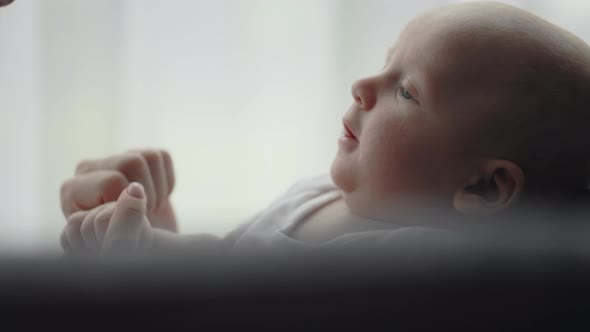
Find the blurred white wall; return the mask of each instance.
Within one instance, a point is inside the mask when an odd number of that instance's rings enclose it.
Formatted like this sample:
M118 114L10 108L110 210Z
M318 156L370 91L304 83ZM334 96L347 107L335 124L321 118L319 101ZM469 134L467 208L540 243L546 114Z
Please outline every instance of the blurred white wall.
M36 9L37 3L25 1L11 8L0 8L0 152L0 254L26 251L30 251L41 238L41 196L47 193L41 184L42 174L39 167L40 155L41 130L44 125L40 116L40 72L39 59L41 55L39 35L39 17Z
M157 146L169 149L173 157L178 178L174 199L183 231L207 231L222 234L264 206L297 177L325 171L335 151L339 111L334 106L335 41L334 26L335 1L279 1L265 0L243 1L179 1L138 0L126 2L123 58L125 118L123 124L125 146Z
M48 250L59 253L58 237L64 222L59 206L58 195L60 183L72 174L77 161L83 158L104 156L139 147L166 147L173 155L178 181L173 198L182 232L202 231L223 234L266 204L297 178L327 171L336 150L342 115L351 103L350 86L354 79L376 72L383 64L385 52L408 21L423 10L451 1L325 0L100 0L16 0L13 4L0 10L0 142L3 160L0 164L0 200L3 209L0 215L0 251ZM590 42L590 25L583 15L590 10L590 1L505 1L525 8L571 30Z

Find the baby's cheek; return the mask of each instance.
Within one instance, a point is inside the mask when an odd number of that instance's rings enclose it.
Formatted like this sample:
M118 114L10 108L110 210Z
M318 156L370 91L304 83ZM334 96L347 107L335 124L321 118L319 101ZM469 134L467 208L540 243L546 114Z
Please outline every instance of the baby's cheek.
M413 142L408 136L395 138L389 143L384 144L380 147L375 149L370 153L371 157L367 159L369 172L368 174L372 179L373 185L378 193L385 195L398 193L401 194L405 193L410 194L421 192L424 188L429 186L428 182L432 181L432 176L437 166L437 162L434 156L436 152L429 151L426 147L415 140ZM400 144L394 144L396 138Z
M385 149L379 150L375 149L369 154L365 160L367 164L365 176L367 177L367 181L376 193L381 195L385 195L393 192L406 190L411 179L410 172L412 163L408 159L407 155L393 149Z

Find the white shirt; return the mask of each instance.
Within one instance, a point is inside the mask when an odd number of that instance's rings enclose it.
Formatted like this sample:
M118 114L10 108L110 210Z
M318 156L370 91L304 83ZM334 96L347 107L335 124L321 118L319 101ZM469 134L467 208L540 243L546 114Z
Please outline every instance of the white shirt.
M366 246L370 247L395 244L396 246L415 245L415 239L424 239L431 236L440 237L442 231L435 229L416 226L402 226L392 229L355 232L344 234L321 244L311 244L300 241L289 236L293 229L308 216L335 200L341 197L340 192L327 174L299 180L284 194L277 199L267 208L261 211L252 218L241 225L224 239L232 252L237 254L246 252L257 251L273 252L285 250L290 251L299 251L312 249L345 247L354 246Z

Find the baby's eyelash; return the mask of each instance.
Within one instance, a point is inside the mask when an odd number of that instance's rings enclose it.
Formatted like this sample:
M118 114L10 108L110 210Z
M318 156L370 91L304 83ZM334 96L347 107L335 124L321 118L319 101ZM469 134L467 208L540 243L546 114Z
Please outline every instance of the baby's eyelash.
M399 88L400 94L402 97L403 98L407 100L412 100L414 99L412 95L411 95L409 91L402 86L402 87Z

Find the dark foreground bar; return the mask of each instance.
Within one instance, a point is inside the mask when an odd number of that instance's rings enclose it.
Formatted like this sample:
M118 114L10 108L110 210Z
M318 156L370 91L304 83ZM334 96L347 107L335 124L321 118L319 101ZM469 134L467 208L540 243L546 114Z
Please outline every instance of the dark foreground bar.
M377 328L400 331L422 330L455 331L590 330L590 256L565 250L495 249L479 249L462 247L401 250L387 255L382 252L352 251L325 254L254 256L226 259L211 257L184 257L130 261L95 261L87 260L57 261L38 259L5 259L2 263L0 290L2 320L0 328L11 327L62 331L67 330L179 330L329 330L340 329L365 331Z

